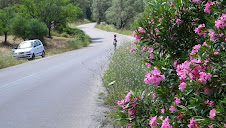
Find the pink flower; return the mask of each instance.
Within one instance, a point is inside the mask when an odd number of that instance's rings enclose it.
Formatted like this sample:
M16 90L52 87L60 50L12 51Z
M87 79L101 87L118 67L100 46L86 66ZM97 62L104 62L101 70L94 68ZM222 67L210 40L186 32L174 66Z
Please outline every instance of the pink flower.
M141 27L140 26L138 30L139 32L140 33L146 33L146 31Z
M194 0L191 2L197 3L195 4L200 4L201 2L201 0Z
M175 103L177 106L181 103L181 99L177 97L175 97Z
M168 115L166 119L165 117L165 121L164 119L161 127L162 128L172 128L172 127L169 122L170 122Z
M159 32L158 28L156 28L154 29L156 33L160 33Z
M145 46L141 51L143 54L145 52L147 48Z
M158 125L157 120L157 116L153 117L150 117L150 121L149 124L151 127L152 128L156 128L154 127Z
M133 31L133 36L134 38L137 34L137 32L135 31Z
M126 95L125 100L126 103L130 101L131 95L133 93L130 92Z
M117 105L118 103L118 106L122 106L121 107L126 103L125 100L120 100L122 101L118 101Z
M130 53L132 53L136 51L136 48L132 48L130 51Z
M174 6L173 2L170 2L170 6L173 7L174 7Z
M213 41L215 41L218 36L216 35L214 31L210 30L209 31L208 35L210 36L210 40Z
M180 122L183 120L183 116L185 116L181 113L179 113L178 112L177 117Z
M187 85L185 82L182 82L179 86L179 91L180 89L182 93L183 92Z
M206 99L205 104L209 104L209 100L207 100Z
M177 27L179 27L179 26L182 22L178 17L176 20L177 25L178 23Z
M150 55L150 59L154 59L155 56L152 52Z
M137 39L135 40L139 41L143 39L143 37L141 37L138 35L134 37Z
M136 111L132 108L131 107L128 111L129 116L130 115L134 115Z
M159 18L158 22L161 22L163 18Z
M201 45L204 47L209 47L207 43L205 42Z
M154 66L154 70L152 71L150 72L152 73L148 73L145 77L146 77L144 81L145 81L146 84L152 84L156 86L158 86L159 85L161 81L165 80L165 75L161 75L160 69L159 71L156 66L155 68Z
M213 118L214 119L216 115L216 110L214 109L212 109L209 113L210 118Z
M173 66L174 64L174 68L178 68L177 67L179 60L178 58L176 61L175 59Z
M191 60L191 63L194 64L201 64L202 62L201 58L197 58L199 59L195 59Z
M170 106L169 110L172 112L175 112L176 110L177 109L173 106Z
M157 97L157 93L153 93L152 95L154 99L155 98Z
M194 117L192 117L191 121L190 119L190 124L187 126L190 128L199 128L197 121L194 120Z
M199 50L201 47L201 45L199 44L194 46L193 47L193 48L190 54L191 55L196 55Z
M206 84L207 82L207 80L211 80L212 75L210 73L200 72L199 75L200 75L198 81L203 82L201 83Z
M207 13L209 13L210 14L212 7L214 4L215 3L209 0L204 6L206 6L204 8L204 12Z
M187 79L187 74L189 74L191 69L190 68L190 62L189 61L185 61L185 62L179 65L177 65L177 70L176 70L178 77L179 75L179 80L182 81L188 80Z
M161 112L163 115L166 111L166 109L164 108L163 109L162 107Z
M214 52L214 55L219 55L219 52Z
M151 25L154 24L154 20L151 20L152 21L148 23Z
M204 31L205 25L206 24L202 24L200 25L196 28L195 29L195 33L199 35L199 36L203 36L205 38L207 34L207 31Z
M214 128L214 126L212 124L211 126L207 126L210 128Z
M214 101L210 101L209 103L209 107L213 107L214 105Z
M222 14L222 15L219 19L215 21L215 26L220 29L220 28L223 29L224 29L225 26L226 28L226 14Z
M154 49L152 48L148 48L148 53L153 53Z
M149 68L151 68L153 66L149 63L144 64Z
M209 88L205 88L204 90L204 94L209 95L210 92Z
M128 128L132 128L132 126L128 126Z

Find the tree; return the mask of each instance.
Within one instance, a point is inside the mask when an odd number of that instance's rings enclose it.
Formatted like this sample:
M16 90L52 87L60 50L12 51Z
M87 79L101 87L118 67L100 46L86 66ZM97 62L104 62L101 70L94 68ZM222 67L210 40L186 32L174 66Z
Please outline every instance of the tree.
M116 26L120 29L126 28L124 27L129 23L127 22L132 23L134 22L134 18L141 13L145 12L144 11L144 1L142 0L114 0L111 7L106 11L106 17L108 22L115 25Z
M91 19L92 11L91 13L92 0L70 0L70 2L76 5L77 4L79 4L79 6L82 10L83 13L79 15L79 18L85 19L83 18Z
M93 13L92 13L94 18L97 22L97 24L100 24L100 22L106 21L105 13L107 9L111 6L111 0L93 0L93 4L92 5L93 9Z
M4 8L4 9L0 11L0 17L2 32L4 33L5 39L3 43L3 44L7 44L7 37L9 30L11 22L11 19L15 16L15 12L14 11L11 7L8 7Z
M39 40L44 41L44 37L48 34L48 30L46 24L42 22L37 19L31 18L33 19L27 19L23 17L18 15L19 16L16 16L13 20L13 22L11 26L12 34L16 36L16 37L20 37L25 40L28 39L41 39Z
M47 25L48 29L48 33L50 38L51 38L51 29L54 27L66 27L67 23L72 20L74 20L77 18L78 14L81 14L82 12L78 5L74 5L73 3L70 3L70 0L21 0L21 3L23 4L18 4L15 6L14 6L22 15L27 17L34 18L38 19L42 21Z

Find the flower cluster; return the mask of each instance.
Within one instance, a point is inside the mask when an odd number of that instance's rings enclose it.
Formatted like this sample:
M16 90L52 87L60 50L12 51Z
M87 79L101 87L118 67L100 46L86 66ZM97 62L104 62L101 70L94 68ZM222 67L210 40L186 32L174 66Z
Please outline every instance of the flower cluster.
M222 16L218 19L215 21L215 26L219 29L224 29L226 26L226 14L222 14Z
M158 117L157 116L153 117L151 115L149 124L151 127L152 128L156 128L156 126L160 126L159 127L161 126L161 128L173 128L170 124L171 121L170 120L168 116L163 120L163 117L161 116L160 115L159 119L160 121L159 122L163 122L161 123L163 124L159 123L158 124L158 118L157 120Z
M135 124L136 114L138 114L139 113L137 107L140 101L140 99L141 101L143 97L142 95L138 97L133 92L129 92L125 97L125 99L123 99L117 103L118 105L121 109L121 111L122 115L126 115L124 116L128 117L130 123L133 125Z
M164 80L165 80L165 75L162 75L160 71L160 70L157 69L157 67L154 67L153 72L152 70L150 74L149 72L145 77L146 77L144 81L145 81L146 84L151 84L156 86L160 85L160 82Z

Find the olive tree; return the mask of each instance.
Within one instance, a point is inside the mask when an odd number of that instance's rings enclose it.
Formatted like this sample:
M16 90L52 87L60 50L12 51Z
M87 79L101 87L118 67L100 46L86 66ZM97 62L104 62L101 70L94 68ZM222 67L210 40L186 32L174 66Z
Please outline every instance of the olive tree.
M12 34L25 40L28 39L41 39L39 40L44 41L44 37L47 36L48 32L48 30L46 24L42 22L37 19L31 18L33 19L27 19L21 16L16 16L13 20L13 22L11 26Z

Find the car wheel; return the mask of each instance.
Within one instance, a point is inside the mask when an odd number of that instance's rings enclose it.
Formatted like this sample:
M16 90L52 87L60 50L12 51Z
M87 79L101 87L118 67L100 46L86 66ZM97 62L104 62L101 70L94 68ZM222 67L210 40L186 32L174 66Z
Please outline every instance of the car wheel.
M35 59L35 54L33 52L31 60Z
M45 51L43 51L41 56L44 57L45 57Z

